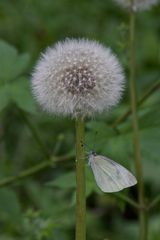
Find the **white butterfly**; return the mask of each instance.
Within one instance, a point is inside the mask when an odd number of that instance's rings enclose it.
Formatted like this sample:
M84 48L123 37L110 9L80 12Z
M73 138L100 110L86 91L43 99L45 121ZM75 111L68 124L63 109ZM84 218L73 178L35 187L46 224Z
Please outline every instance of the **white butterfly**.
M108 158L100 155L98 155L94 152L89 153L89 164L91 167L93 171L97 184L102 191L105 192L117 192L125 188L135 185L137 182L136 178L125 168L119 164Z

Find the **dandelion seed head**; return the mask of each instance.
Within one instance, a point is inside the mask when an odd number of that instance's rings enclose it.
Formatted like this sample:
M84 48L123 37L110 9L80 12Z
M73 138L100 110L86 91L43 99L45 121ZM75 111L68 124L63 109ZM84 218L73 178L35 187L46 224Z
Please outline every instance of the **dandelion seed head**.
M124 7L128 8L130 8L128 9L133 8L134 12L135 11L145 10L150 8L158 2L158 0L114 0L118 3Z
M96 42L82 39L78 40L74 39L68 39L55 45L52 47L47 49L38 62L34 70L32 78L32 85L33 93L40 104L44 109L52 113L60 115L70 115L74 117L80 114L83 117L92 116L96 114L109 109L113 106L117 104L122 94L124 82L124 76L122 68L116 56L112 53L110 49L103 46Z

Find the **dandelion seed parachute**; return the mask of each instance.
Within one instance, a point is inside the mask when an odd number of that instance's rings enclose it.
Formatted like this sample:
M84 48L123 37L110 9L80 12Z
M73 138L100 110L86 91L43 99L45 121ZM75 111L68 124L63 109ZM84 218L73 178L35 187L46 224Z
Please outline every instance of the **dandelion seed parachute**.
M145 10L150 8L159 1L157 0L114 0L118 3L124 7L129 8L133 7L133 10L136 11Z
M110 49L103 46L96 42L83 39L75 40L77 39L68 39L55 45L52 47L47 49L46 52L42 55L35 68L32 77L32 87L33 93L39 103L44 109L51 113L59 115L70 115L73 117L77 117L77 115L81 115L83 117L92 116L96 114L109 109L113 106L117 104L122 94L124 82L124 77L122 68L116 56L112 53Z

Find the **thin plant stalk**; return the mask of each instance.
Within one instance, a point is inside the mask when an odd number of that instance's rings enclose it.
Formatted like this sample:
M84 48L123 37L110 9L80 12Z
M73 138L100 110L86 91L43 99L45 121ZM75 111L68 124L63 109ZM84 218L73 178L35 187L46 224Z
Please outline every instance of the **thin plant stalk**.
M76 122L76 180L77 184L76 193L76 240L85 240L86 238L86 207L85 188L85 161L84 142L84 121L81 117L77 117Z
M30 176L32 176L40 172L41 171L43 171L48 168L54 167L54 164L61 161L65 161L71 158L73 158L73 155L71 154L67 154L67 155L56 157L54 156L47 160L43 162L39 163L34 166L31 167L26 170L22 170L22 171L13 176L6 177L2 179L0 179L0 188L6 186L8 186L10 184L16 183L20 180L24 179Z
M139 210L139 215L140 231L140 235L139 239L142 240L147 240L147 227L148 229L147 222L147 212L145 206L144 187L143 176L142 161L140 145L140 138L138 121L137 110L136 86L135 81L135 14L133 10L131 8L130 13L130 42L129 40L130 46L130 88L131 108L132 118L133 136L134 154L135 166L138 184L138 199L140 207Z
M141 97L138 101L137 103L138 107L142 105L152 94L159 90L160 86L160 79L159 79L156 81L150 86L145 90ZM112 125L112 128L116 128L117 126L118 125L124 122L126 119L131 113L131 109L130 108L127 110L121 115L116 119Z

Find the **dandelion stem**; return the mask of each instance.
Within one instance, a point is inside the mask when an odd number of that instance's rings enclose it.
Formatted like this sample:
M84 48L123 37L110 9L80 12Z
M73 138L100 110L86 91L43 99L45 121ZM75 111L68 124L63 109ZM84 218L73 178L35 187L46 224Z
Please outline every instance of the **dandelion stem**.
M138 182L138 199L140 207L139 210L140 232L140 240L147 240L147 214L145 209L144 192L143 174L142 163L141 155L140 142L139 129L137 111L136 87L135 80L135 15L133 10L131 8L130 15L130 42L129 40L130 46L130 88L131 108L132 118L133 136L134 154L135 154L134 158L135 162L136 173Z
M85 190L85 161L84 142L84 121L79 117L77 117L76 122L76 180L77 184L76 195L76 240L85 240L86 238L86 209Z

